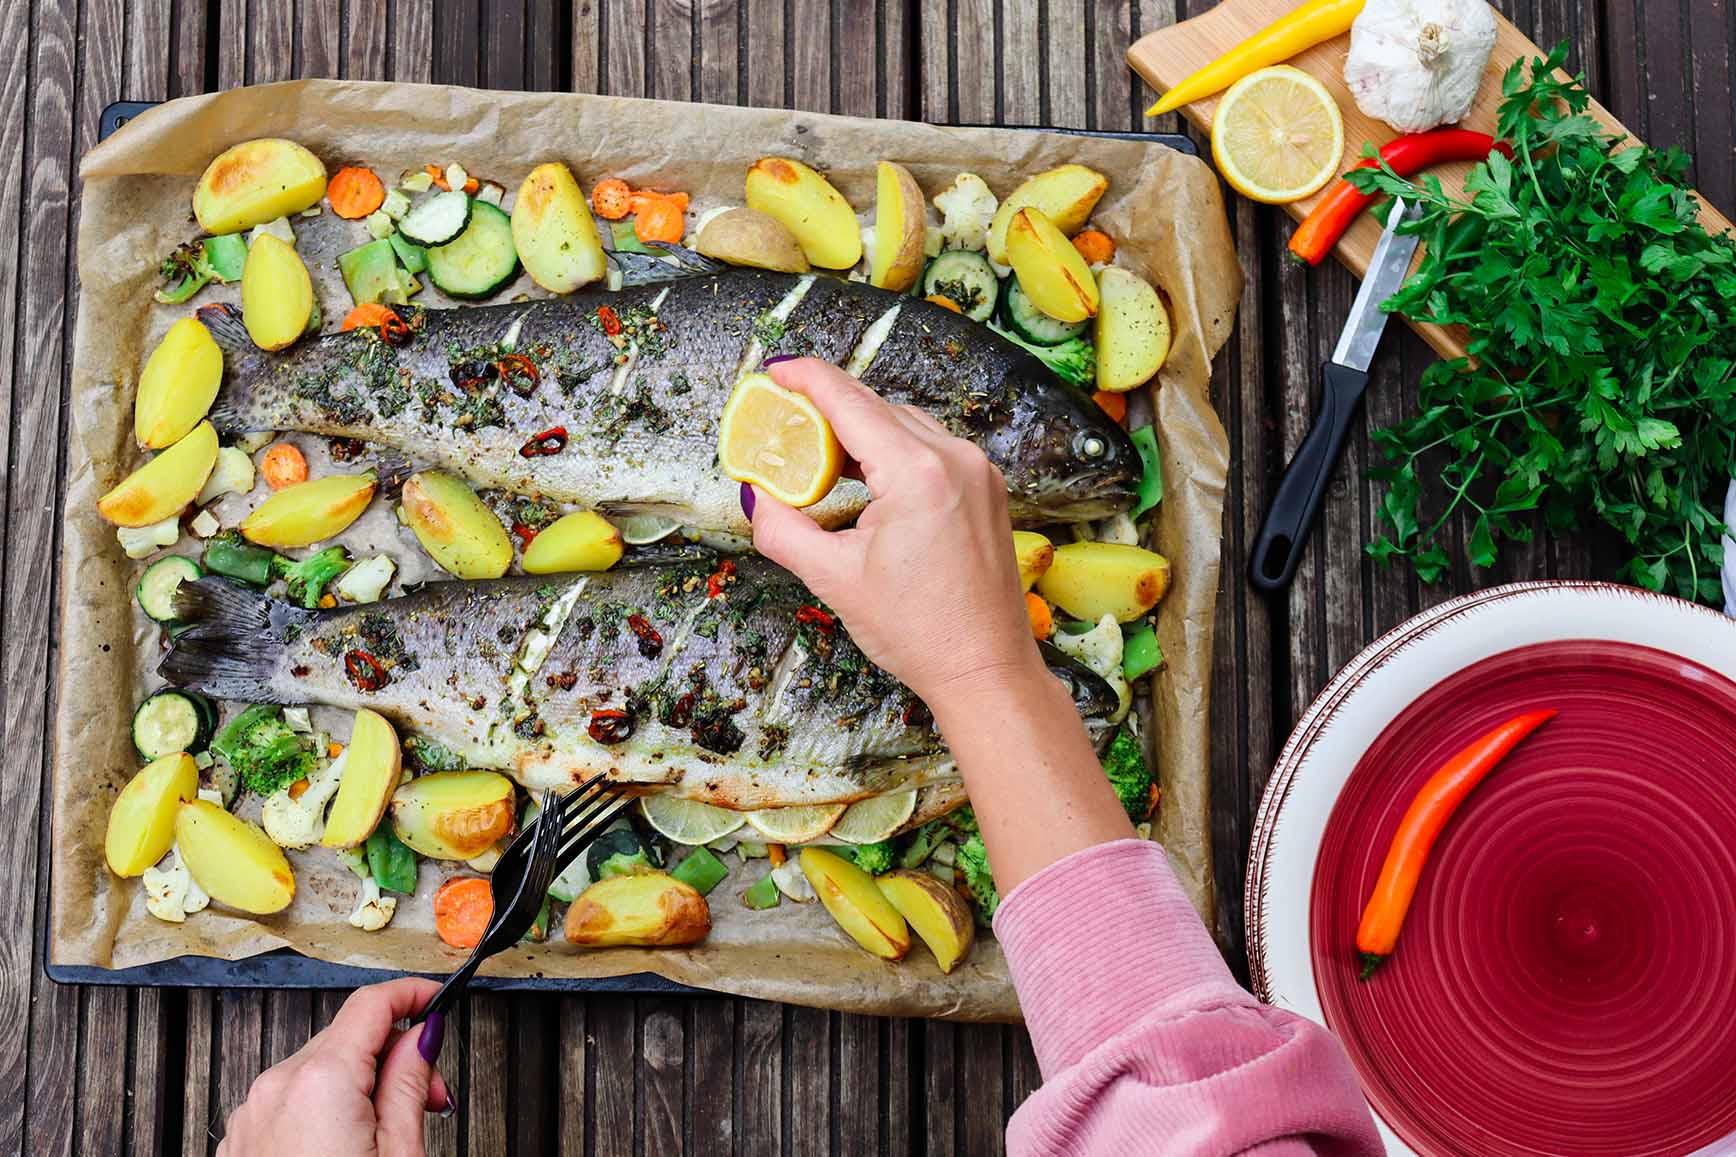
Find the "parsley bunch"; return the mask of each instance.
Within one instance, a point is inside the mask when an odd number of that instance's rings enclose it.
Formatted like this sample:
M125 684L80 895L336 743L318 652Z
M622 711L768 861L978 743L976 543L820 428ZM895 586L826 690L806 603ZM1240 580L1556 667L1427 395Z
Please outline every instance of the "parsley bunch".
M1504 78L1498 133L1514 148L1512 161L1497 152L1470 173L1463 200L1446 196L1437 177L1412 183L1384 166L1351 174L1359 189L1401 196L1423 210L1409 230L1422 233L1427 249L1418 271L1384 307L1415 321L1466 327L1469 358L1439 362L1423 373L1417 415L1374 436L1389 464L1370 473L1387 484L1381 514L1392 529L1366 548L1379 561L1408 558L1423 581L1434 582L1450 565L1441 541L1457 511L1475 512L1467 553L1474 566L1492 565L1500 540L1527 541L1537 509L1553 534L1577 528L1589 513L1623 536L1631 553L1622 575L1640 586L1709 602L1719 597L1721 498L1736 467L1736 252L1729 235L1711 236L1698 222L1683 152L1630 145L1585 114L1590 99L1581 84L1554 76L1565 58L1565 45L1543 59L1516 62ZM1444 508L1430 520L1423 513L1424 477L1436 477L1445 488Z

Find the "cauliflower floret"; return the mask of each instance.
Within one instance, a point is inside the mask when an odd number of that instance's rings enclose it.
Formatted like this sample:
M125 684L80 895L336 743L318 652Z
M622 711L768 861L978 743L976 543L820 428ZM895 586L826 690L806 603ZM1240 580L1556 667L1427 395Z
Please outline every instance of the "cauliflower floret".
M945 216L940 231L943 242L949 247L983 251L986 247L988 231L998 205L998 200L984 180L974 173L960 172L951 184L932 198L933 204Z
M316 842L323 833L325 807L336 791L348 756L347 750L308 777L306 787L297 797L291 794L294 784L290 784L267 798L262 808L261 821L266 834L277 844L290 850L305 848Z
M1136 546L1140 545L1139 530L1133 519L1124 511L1099 522L1096 527L1096 541L1102 542Z
M363 880L361 892L357 907L348 918L349 924L364 931L379 931L387 926L395 913L397 897L382 896L378 884L371 876Z
M214 467L204 486L195 500L195 504L204 506L228 494L247 494L254 488L256 471L248 451L237 445L220 448Z
M147 557L161 549L173 546L180 537L179 515L175 514L157 523L138 528L122 527L117 529L117 537L127 558L138 559Z
M141 877L146 891L146 906L149 913L158 919L173 923L183 923L187 915L199 912L208 906L210 897L193 879L181 858L177 846L156 866L147 868ZM166 869L162 866L172 861L172 865Z
M1123 638L1120 626L1113 615L1105 614L1094 628L1081 634L1055 633L1051 640L1054 645L1104 679L1116 692L1120 704L1109 722L1118 723L1125 718L1131 707L1131 691L1123 670Z
M811 902L817 898L817 894L794 856L790 856L784 864L772 870L770 874L780 892L793 901L800 903Z

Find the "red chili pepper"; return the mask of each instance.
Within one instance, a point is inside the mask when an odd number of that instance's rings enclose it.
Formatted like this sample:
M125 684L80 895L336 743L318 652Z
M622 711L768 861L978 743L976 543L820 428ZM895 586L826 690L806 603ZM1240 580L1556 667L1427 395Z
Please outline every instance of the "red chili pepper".
M661 652L663 645L662 637L643 616L636 614L628 615L627 622L630 629L637 638L641 656L648 658L656 658Z
M389 675L379 661L365 650L353 650L346 653L344 661L346 674L352 683L359 689L366 692L381 690L390 680Z
M387 345L396 346L407 344L412 336L411 326L394 311L383 318L379 326L380 339Z
M607 305L598 307L597 316L603 328L603 332L608 336L616 336L622 332L622 325L615 311Z
M1556 710L1546 709L1521 714L1491 730L1448 759L1417 791L1392 838L1382 870L1362 915L1356 938L1361 964L1361 979L1365 979L1392 953L1426 861L1439 834L1465 797L1526 737L1558 714Z
M511 534L520 540L521 549L527 549L539 532L522 523L516 522L511 526Z
M519 453L521 457L530 458L555 455L561 452L567 443L568 434L564 426L556 426L534 435L521 446Z
M631 736L635 728L635 721L629 710L610 708L593 711L587 730L592 739L599 743L610 744L622 742Z
M1409 177L1423 169L1445 162L1486 160L1491 151L1498 150L1511 159L1511 146L1486 134L1460 129L1441 129L1399 137L1380 148L1379 155L1399 176ZM1294 232L1288 246L1291 254L1313 266L1326 257L1357 217L1377 198L1359 191L1346 179L1340 178L1327 192ZM1371 158L1364 158L1351 169L1373 168L1376 162Z
M811 605L804 605L797 609L795 618L798 623L806 623L815 625L821 632L829 634L835 629L835 618L818 607Z
M530 358L521 354L509 354L499 359L495 364L500 378L517 394L522 397L527 397L534 392L540 381L540 373Z
M725 559L719 565L718 569L710 575L707 581L707 599L719 597L723 592L725 586L734 576L736 569L736 563L730 559Z

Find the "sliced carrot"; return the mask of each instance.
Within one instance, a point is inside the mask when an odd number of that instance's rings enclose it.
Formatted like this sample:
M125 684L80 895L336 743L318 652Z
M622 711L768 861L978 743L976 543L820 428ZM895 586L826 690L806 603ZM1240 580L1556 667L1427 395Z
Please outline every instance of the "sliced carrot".
M385 305L377 303L367 303L354 307L344 318L340 327L340 331L349 331L362 328L371 329L380 325L395 315L394 311Z
M290 784L287 789L287 794L291 800L298 800L307 791L310 786L310 782L308 778L304 777Z
M671 202L679 211L685 213L691 203L688 194L681 192L664 193L652 190L638 190L631 194L630 201L632 209L636 212L642 211L646 205L659 201Z
M1053 631L1053 620L1052 613L1046 601L1035 593L1026 592L1025 597L1027 613L1034 637L1040 641L1049 638Z
M619 220L625 218L632 208L632 192L627 183L619 178L604 178L594 186L592 194L592 205L598 216L608 220Z
M276 443L267 450L260 463L260 470L266 482L274 491L307 480L308 468L305 458L297 447L289 443Z
M778 843L769 843L767 847L768 855L773 868L782 867L787 859L785 845Z
M456 948L473 948L480 942L492 915L492 894L489 880L481 877L455 877L442 884L434 895L434 911L437 935L447 944Z
M1107 264L1113 259L1116 250L1115 243L1108 235L1098 230L1084 230L1073 237L1072 243L1083 259L1089 264Z
M443 168L434 164L426 164L423 170L431 176L433 185L443 191L449 191L449 185L445 177Z
M1117 423L1121 423L1125 420L1127 405L1125 394L1116 392L1096 391L1093 395L1093 399L1099 407Z
M685 219L684 212L673 199L659 199L642 203L635 214L634 231L639 240L646 242L655 241L673 243L680 243L685 233Z
M332 175L327 186L327 196L336 215L345 219L354 220L365 218L380 208L385 199L385 188L380 178L368 168L357 166L345 166Z
M933 294L925 297L926 301L956 313L963 313L959 304L949 297L939 294Z
M335 759L342 754L344 747L342 743L332 742L328 744L327 752L328 758Z

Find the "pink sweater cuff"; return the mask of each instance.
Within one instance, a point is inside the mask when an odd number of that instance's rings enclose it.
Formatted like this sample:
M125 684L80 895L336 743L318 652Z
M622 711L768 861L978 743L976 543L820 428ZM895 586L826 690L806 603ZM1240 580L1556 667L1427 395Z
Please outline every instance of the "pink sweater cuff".
M1170 868L1163 847L1145 839L1123 839L1076 852L1024 881L1002 901L992 925L1003 946L1044 1078L1080 1061L1088 1051L1126 1029L1130 1009L1142 1016L1172 1008L1176 1013L1212 1000L1246 1001Z

